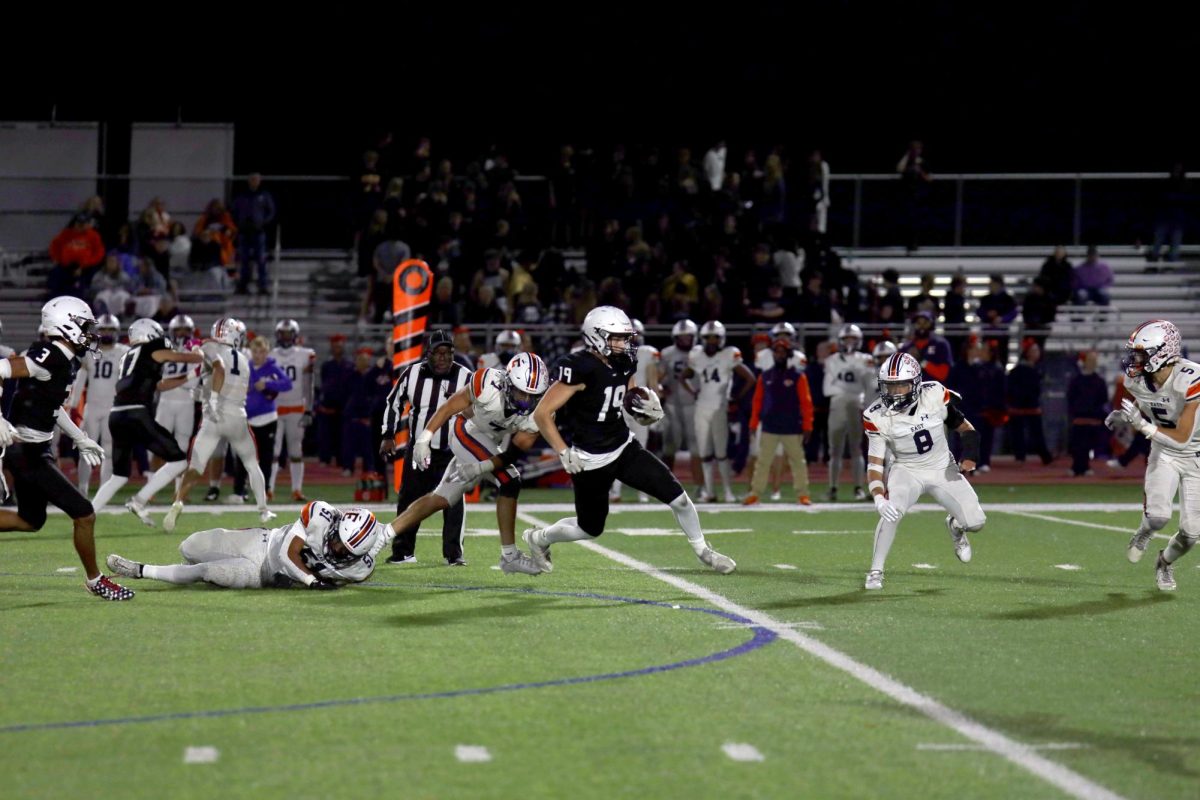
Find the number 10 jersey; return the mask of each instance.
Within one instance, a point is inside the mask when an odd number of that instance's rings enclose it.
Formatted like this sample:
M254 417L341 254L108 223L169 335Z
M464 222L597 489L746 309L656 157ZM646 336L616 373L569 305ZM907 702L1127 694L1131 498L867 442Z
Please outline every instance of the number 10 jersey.
M863 414L863 425L870 443L874 444L881 438L895 456L895 463L913 470L943 470L953 462L947 441L945 424L952 396L957 400L957 395L935 380L920 384L915 401L906 408L893 412L887 409L877 399Z

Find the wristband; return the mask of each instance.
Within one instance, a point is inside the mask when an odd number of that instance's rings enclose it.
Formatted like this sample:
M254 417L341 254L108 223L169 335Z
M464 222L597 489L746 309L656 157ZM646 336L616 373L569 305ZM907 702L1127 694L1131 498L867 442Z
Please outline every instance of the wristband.
M311 587L317 580L316 576L306 572L303 576L302 581L306 586Z
M12 368L11 363L8 358L0 359L0 380L5 380L11 378L12 374Z
M963 460L978 461L980 450L980 437L977 429L960 432L962 444L962 454Z
M881 481L877 480L871 480L868 486L868 490L873 494L877 488L881 491L886 491L885 484Z

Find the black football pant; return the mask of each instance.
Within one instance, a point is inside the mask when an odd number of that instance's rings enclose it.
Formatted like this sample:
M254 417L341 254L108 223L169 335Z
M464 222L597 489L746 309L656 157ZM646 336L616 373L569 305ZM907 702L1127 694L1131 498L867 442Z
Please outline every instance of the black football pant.
M397 507L397 513L403 513L413 502L430 493L437 487L454 457L450 450L432 450L430 467L422 472L413 468L410 447L405 453L402 481ZM450 562L463 558L462 539L464 533L465 511L462 500L443 511L443 557ZM398 532L393 541L393 557L402 558L414 555L418 526Z
M637 440L631 440L617 459L606 466L571 475L575 497L576 518L579 527L592 537L603 533L609 510L608 490L613 481L617 480L666 504L670 504L683 493L683 488L665 463L646 451Z

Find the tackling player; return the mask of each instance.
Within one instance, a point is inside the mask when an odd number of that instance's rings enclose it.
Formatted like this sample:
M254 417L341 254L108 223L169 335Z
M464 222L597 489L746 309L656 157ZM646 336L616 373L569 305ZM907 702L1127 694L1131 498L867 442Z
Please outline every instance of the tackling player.
M275 327L276 346L269 354L287 375L292 384L291 388L275 397L278 422L271 473L268 488L274 494L279 467L279 461L286 440L293 502L306 502L303 487L304 470L303 451L304 431L313 421L313 399L316 352L310 348L299 346L300 325L293 319L283 319Z
M118 366L124 354L130 348L116 341L120 334L120 321L114 315L106 314L98 318L96 328L99 339L99 349L95 358L84 359L78 371L67 407L74 408L84 401L82 428L89 437L101 444L106 455L100 474L101 482L107 481L112 473L113 441L109 428L109 417L113 405L119 371ZM92 468L81 461L78 470L78 487L85 497L89 490Z
M864 391L873 381L877 372L870 355L860 352L862 333L858 325L846 324L838 332L839 350L827 358L824 365L823 391L829 403L828 438L830 459L828 500L832 502L837 501L837 485L844 453L848 454L855 500L867 500L867 495L863 488L864 467L861 452L862 428L862 415L864 407Z
M573 484L576 516L560 520L549 527L525 530L524 537L534 560L544 572L552 571L549 548L553 543L596 538L603 533L609 509L607 490L614 478L668 505L700 561L723 575L735 571L735 561L713 550L706 542L694 505L668 467L643 448L628 429L623 412L624 392L634 387L635 366L629 352L635 331L626 313L612 306L600 306L587 313L581 329L586 348L561 360L557 379L532 415L540 432L558 455ZM664 416L657 395L650 391L648 399L634 405L633 411L644 425L656 422ZM573 438L568 445L556 424L556 413Z
M980 530L987 520L973 488L964 476L975 468L979 449L979 435L959 410L960 396L935 381L921 382L921 365L907 353L895 352L879 370L878 383L880 398L864 412L863 421L869 444L868 484L881 519L876 527L873 560L864 585L867 590L882 589L885 562L901 518L924 492L949 512L945 520L958 560L969 563L973 553L966 533ZM963 445L963 462L956 465L947 443L946 426L960 433ZM894 454L885 485L883 476L885 450Z

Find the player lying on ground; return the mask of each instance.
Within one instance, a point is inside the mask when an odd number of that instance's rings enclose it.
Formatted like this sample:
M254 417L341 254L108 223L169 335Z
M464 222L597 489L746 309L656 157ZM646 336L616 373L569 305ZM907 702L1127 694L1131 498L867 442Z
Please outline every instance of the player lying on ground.
M1200 470L1196 455L1200 452L1200 431L1197 427L1197 409L1200 405L1200 364L1182 358L1182 341L1177 327L1165 320L1153 320L1137 327L1129 337L1123 367L1128 378L1124 385L1137 402L1126 399L1121 410L1114 410L1105 421L1110 429L1127 423L1151 442L1144 482L1144 515L1126 550L1130 562L1139 561L1151 537L1168 523L1172 514L1172 503L1178 489L1180 497L1180 529L1159 553L1156 563L1156 582L1160 590L1170 591L1176 588L1172 564L1193 547L1200 536ZM1150 414L1153 422L1143 418L1142 411Z
M521 478L514 464L537 441L538 429L529 416L549 387L548 369L539 356L522 352L512 358L504 370L489 368L476 370L469 383L438 408L413 444L413 467L421 471L429 467L431 457L431 443L434 433L454 417L454 433L449 443L454 457L436 489L415 502L389 525L394 534L405 530L460 501L464 494L486 477L498 485L496 505L501 544L500 569L507 573L537 574L542 571L536 563L518 549L515 543L515 521ZM500 443L510 433L512 438L508 448L501 452Z
M205 582L225 588L287 588L298 584L320 590L336 589L340 585L365 581L373 572L376 555L391 539L390 528L379 523L370 511L357 506L340 510L322 501L312 501L303 508L298 521L278 528L214 529L194 532L179 547L185 563L170 565L145 564L114 554L108 555L107 564L113 572L131 578L147 578L177 584Z
M867 431L869 446L868 486L881 517L875 532L873 560L865 581L865 589L882 589L885 560L896 535L899 521L924 492L949 512L945 520L959 561L969 562L973 553L966 533L980 530L987 520L973 488L964 476L974 470L979 450L979 435L959 410L960 396L935 381L921 382L921 365L907 353L895 353L880 367L878 381L880 398L863 413L863 427ZM960 433L963 444L963 459L960 468L949 451L946 436L946 426ZM893 454L885 488L883 477L886 450Z
M562 519L548 527L525 530L524 538L536 563L545 573L552 570L549 548L553 543L584 540L602 535L609 510L608 488L615 479L668 505L700 561L723 575L735 571L736 562L708 547L694 505L668 467L642 447L624 422L623 406L644 425L654 424L664 416L660 402L654 392L640 388L629 406L623 403L627 390L634 389L635 362L628 353L635 330L626 314L613 306L599 306L586 315L581 329L587 348L560 361L558 381L551 387L533 414L537 427L558 455L573 484L576 517ZM557 427L555 414L559 413L572 438L569 446Z

